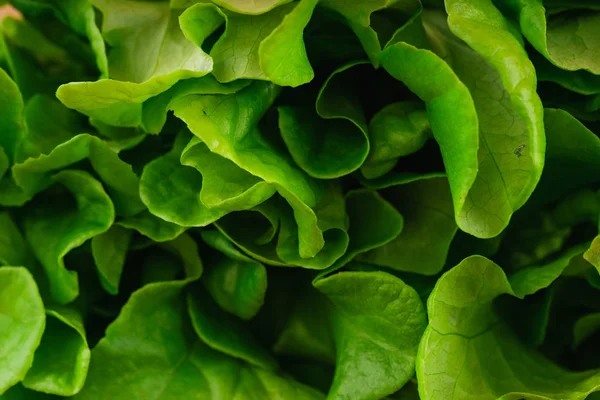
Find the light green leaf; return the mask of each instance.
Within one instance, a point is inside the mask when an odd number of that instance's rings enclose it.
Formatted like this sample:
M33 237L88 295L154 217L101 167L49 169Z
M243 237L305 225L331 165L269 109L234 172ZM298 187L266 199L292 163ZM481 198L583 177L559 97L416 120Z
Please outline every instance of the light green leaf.
M108 292L114 296L118 293L120 279L125 263L127 253L133 232L118 225L113 225L109 230L92 238L91 243L92 253L102 286Z
M522 32L531 44L552 63L563 69L572 71L585 70L600 75L600 58L596 50L600 44L600 10L587 10L578 14L574 14L568 9L571 7L576 8L576 4L565 3L566 9L558 10L563 12L546 13L542 0L502 0L501 4L517 15ZM553 11L550 7L549 11Z
M344 246L345 214L342 207L337 209L331 206L342 200L340 192L332 189L336 185L312 179L295 166L289 156L266 139L257 126L258 121L274 100L279 91L274 85L261 82L256 82L233 95L217 96L186 96L175 101L172 106L176 116L184 120L192 132L204 142L210 150L232 161L241 168L273 185L293 209L295 221L290 222L290 228L281 231L290 236L289 240L298 241L289 245L287 251L294 260L303 263L309 262L325 245L324 232L336 243L334 253L327 257L331 263L342 254L338 251ZM317 218L322 213L329 214L326 219Z
M130 127L140 126L142 120L142 102L163 92L182 79L204 76L212 70L212 59L198 47L185 38L180 28L178 19L181 11L170 8L167 2L149 2L130 0L125 1L105 0L93 0L92 3L104 14L102 32L106 41L111 47L108 57L110 79L105 79L94 82L74 82L61 86L56 95L63 104L84 114L111 125Z
M57 171L86 159L90 161L92 167L106 186L106 189L115 205L117 214L124 216L133 215L143 210L144 206L140 201L138 192L139 180L129 165L120 160L116 152L109 148L105 142L98 138L87 134L81 134L58 146L48 155L41 155L36 158L31 158L22 163L15 165L12 170L14 180L18 186L29 198L45 189L53 183L52 174Z
M52 176L54 181L63 185L71 193L72 199L66 203L64 198L59 202L54 201L51 207L47 204L39 204L27 215L24 225L25 236L34 253L46 272L50 285L50 291L53 299L60 304L65 304L72 301L77 297L79 290L77 272L65 268L64 261L65 255L91 238L108 230L114 221L114 208L110 199L99 182L86 172L71 170L64 170Z
M420 50L408 44L400 42L387 48L381 55L382 64L391 74L403 82L425 102L434 137L439 143L451 188L457 224L461 229L478 237L487 238L495 236L505 228L513 212L522 206L529 197L539 179L543 165L544 144L541 103L535 92L536 83L534 70L518 40L509 28L508 23L490 1L482 0L461 8L461 1L447 1L449 31L444 15L437 11L423 13L423 22L430 46L450 63L454 71L438 57L426 50ZM417 20L403 34L412 40L422 41L415 32ZM452 34L450 30L467 41L474 51ZM492 46L483 41L483 37L494 42ZM518 155L515 149L527 149ZM494 35L487 32L494 25ZM427 80L421 79L424 75L432 77ZM457 118L455 122L449 122L449 118Z
M583 255L583 258L595 267L600 274L600 236L596 236L588 248Z
M289 3L292 0L254 0L250 1L242 0L214 0L213 2L218 5L231 11L242 14L250 14L252 15L265 13L283 4Z
M259 48L261 43L276 27L280 25L284 17L294 8L293 4L282 6L261 15L248 15L222 11L214 5L200 3L187 9L180 18L182 30L189 39L198 45L202 43L205 37L204 26L210 23L220 24L225 21L226 26L223 34L211 49L210 54L214 61L214 67L212 73L220 82L231 82L237 79L255 79L268 80L260 65L260 59Z
M0 394L23 379L33 362L34 352L41 340L45 325L44 307L35 282L30 273L24 267L0 267L0 307L1 311L0 316L0 357L3 361L0 365Z
M193 168L181 164L180 157L185 145L191 138L183 132L178 137L172 149L165 155L155 159L146 165L142 174L140 182L140 195L143 202L151 213L165 221L186 227L199 226L205 226L217 220L228 212L216 209L210 209L201 202L200 195L202 188L202 175Z
M484 257L472 256L463 261L440 278L428 301L429 324L421 341L417 363L417 378L419 382L419 392L422 399L495 399L499 398L554 399L584 399L590 393L600 388L600 376L596 371L570 372L552 363L533 350L524 346L494 311L493 300L504 294L515 295L502 269ZM521 291L520 296L526 295L547 285L552 280L538 279L532 275L534 281L529 290Z
M328 396L331 399L364 399L379 398L393 393L398 390L413 376L418 344L426 324L426 314L422 303L417 293L398 278L384 272L342 272L315 282L315 287L332 301L331 323L336 349L336 368L334 380Z
M69 308L53 306L51 309L47 309L46 327L40 344L35 353L33 364L23 381L23 386L29 389L64 396L71 396L79 392L84 385L90 361L90 350L87 343L82 318L79 312Z
M296 87L310 82L315 75L307 56L303 37L303 32L311 17L318 0L300 0L291 12L285 15L281 24L266 38L259 45L260 67L267 77L276 85Z
M146 132L157 134L161 131L165 124L167 119L167 113L171 108L171 103L178 98L194 94L230 94L242 89L250 84L250 81L241 80L225 84L219 83L212 75L208 75L201 78L193 78L182 80L163 93L144 102L142 111L143 115L142 126Z
M258 312L263 304L267 286L267 272L264 266L240 252L234 245L221 234L215 231L202 231L201 235L206 244L221 252L224 256L215 261L207 269L203 281L205 286L213 298L222 309L239 317L246 320L253 318Z
M207 146L198 139L194 137L183 151L181 155L181 164L194 168L202 174L202 186L200 190L200 201L208 208L229 211L236 211L250 209L262 203L272 196L276 191L275 187L242 169L231 161L209 150Z
M381 194L404 218L404 225L401 233L390 242L358 256L357 260L368 263L382 266L401 271L430 275L437 274L444 266L452 240L457 230L456 224L453 217L452 200L446 178L429 178L381 190ZM427 257L422 256L427 253Z

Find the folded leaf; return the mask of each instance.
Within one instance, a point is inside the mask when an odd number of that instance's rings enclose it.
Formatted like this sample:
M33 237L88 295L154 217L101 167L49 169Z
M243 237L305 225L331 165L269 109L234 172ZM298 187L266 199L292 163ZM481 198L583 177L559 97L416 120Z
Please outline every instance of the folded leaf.
M0 317L0 357L3 361L0 365L0 394L23 379L33 362L34 352L40 343L45 326L45 317L43 304L34 280L30 273L24 267L0 267L0 306L2 310Z
M202 174L202 184L199 199L208 208L229 211L237 211L250 209L262 203L272 196L276 191L274 186L247 172L228 159L210 151L206 145L195 137L186 147L181 154L181 164L195 168Z
M88 0L70 0L50 2L46 2L38 0L17 0L12 3L27 13L38 13L49 10L66 25L70 27L78 34L87 38L95 55L97 67L102 77L108 77L108 63L106 53L104 40L96 24L95 15L91 2Z
M90 360L90 350L87 344L82 316L76 311L65 307L54 307L46 310L47 317L45 330L41 342L34 355L34 361L23 382L23 386L29 389L64 396L70 396L79 392L84 385ZM57 363L57 355L60 355L60 361Z
M134 230L156 242L161 242L173 240L186 230L186 228L173 223L168 222L152 214L147 210L133 216L124 218L116 223L117 225Z
M245 329L244 325L238 320L222 311L203 288L199 287L187 296L187 303L191 321L195 331L205 344L215 350L244 361L259 368L267 370L274 370L278 369L277 362Z
M212 73L219 82L229 82L239 79L253 79L270 80L261 68L259 50L261 42L271 34L276 27L280 25L284 17L294 8L293 4L278 7L260 15L249 15L223 11L211 4L200 3L187 9L181 16L181 26L184 33L189 39L198 45L202 43L207 34L203 32L208 21L214 21L219 24L224 20L226 25L224 33L211 49L210 54L214 61L214 68Z
M331 321L336 351L336 370L334 380L328 398L334 399L351 398L358 399L379 398L399 390L413 376L418 343L426 323L426 317L423 305L417 293L398 278L384 272L342 272L315 282L314 286L332 302Z
M108 230L114 221L114 206L100 183L87 173L82 171L64 170L52 176L54 181L66 187L72 197L71 201L60 199L60 203L55 200L49 204L40 204L28 214L24 224L25 237L46 272L50 285L50 291L53 299L60 304L65 304L72 301L77 297L79 290L77 272L65 268L64 261L65 255L91 238Z
M273 185L292 207L298 232L293 240L297 240L297 255L292 256L299 261L313 257L326 245L322 234L328 228L337 238L344 235L343 230L344 221L340 220L342 210L336 210L336 219L334 224L321 224L317 215L319 211L319 204L330 204L327 197L330 193L329 187L333 186L310 178L295 166L285 153L277 148L263 136L256 125L279 91L271 84L256 82L235 94L222 96L200 95L182 97L171 104L175 115L185 121L192 132L197 136L214 152L232 161L241 168ZM292 227L289 232L296 230Z
M408 44L400 43L391 46L382 53L381 60L384 67L425 101L433 133L440 146L452 190L457 225L463 230L481 238L493 237L505 228L513 212L524 204L537 184L542 171L544 145L541 103L535 92L536 84L534 70L519 42L503 17L490 1L484 0L469 4L469 13L459 0L446 2L449 13L448 27L442 13L432 11L423 14L423 21L430 45L437 52L450 53L449 62L455 72L450 71L447 65L426 50L418 50ZM460 122L448 124L448 118L458 117L457 109L461 110ZM431 76L436 80L421 80L423 74ZM486 14L486 22L476 20L478 16ZM406 29L406 36L414 35L411 29ZM494 26L494 35L489 33L489 26ZM500 121L515 120L509 125ZM507 93L496 97L491 93Z
M444 266L452 240L457 230L456 224L453 217L452 200L446 178L431 178L384 189L380 194L405 218L402 232L388 243L358 256L356 260L382 266L401 271L430 275L437 274ZM427 253L427 257L422 256Z
M170 8L168 3L164 2L93 0L92 2L104 15L102 33L111 50L108 55L109 78L93 82L74 82L61 86L56 95L63 104L84 114L111 125L131 127L139 126L142 121L142 102L165 91L182 79L204 76L212 70L212 59L203 51L185 38L180 28L178 19L181 11ZM137 21L132 25L131 20Z
M133 232L118 225L113 225L109 230L91 239L92 252L101 283L104 289L111 294L116 295L118 291L120 279L125 263L127 253Z
M344 0L321 0L320 6L333 10L341 14L359 39L369 58L376 68L379 64L378 57L381 51L394 36L395 31L400 30L404 24L415 14L421 11L421 2L417 0L370 0L358 2L351 2Z
M92 167L106 186L106 189L115 205L117 214L125 216L133 215L143 210L144 207L140 200L138 191L139 179L133 172L131 166L120 160L116 152L109 148L106 143L96 137L85 134L81 134L55 148L50 154L28 159L24 162L13 166L12 176L20 191L24 192L25 196L29 198L45 189L53 183L52 174L57 171L86 159L90 161Z
M268 11L281 5L289 2L292 0L259 0L249 3L243 0L214 0L214 3L222 7L235 12L243 14L261 14Z
M600 75L600 57L595 50L600 44L597 37L600 33L600 11L588 9L577 14L568 9L571 7L576 8L578 4L565 3L566 7L559 8L557 12L550 7L547 13L541 0L526 0L512 1L502 0L500 4L516 14L523 34L534 47L550 61L557 66L566 70L574 71L582 69Z
M573 347L576 348L580 346L583 342L595 333L600 329L600 313L591 313L593 314L588 314L578 319L573 327Z
M278 85L296 87L309 82L314 78L314 72L308 59L303 38L303 32L311 17L318 0L300 0L289 14L285 15L281 24L266 38L259 45L260 66L269 80Z
M190 140L189 134L182 133L178 137L172 150L165 155L155 159L146 165L142 174L140 182L140 195L143 202L151 213L161 219L184 227L205 226L217 220L228 212L217 209L211 209L202 203L200 196L203 180L201 174L193 168L181 164L180 158L186 142Z
M29 265L31 261L29 255L29 251L27 245L15 223L8 212L0 212L0 266L5 265Z
M333 186L326 197L317 205L316 213L318 224L317 228L323 230L325 244L313 258L303 257L299 251L299 242L302 238L303 233L299 228L296 221L307 220L313 222L308 218L313 218L312 210L300 204L303 208L297 214L278 195L251 210L260 216L257 224L257 217L242 219L236 214L232 214L221 219L215 224L225 235L229 239L254 258L269 265L286 266L300 266L312 269L324 269L330 266L343 255L348 245L348 238L343 198L338 187ZM248 233L261 228L260 234L254 235ZM274 233L278 233L276 239L272 240L264 239L273 237ZM314 240L312 232L306 240ZM275 231L279 226L279 232Z
M600 389L600 375L595 371L575 372L567 371L547 360L539 354L521 344L509 327L499 319L493 308L494 299L504 294L515 295L521 297L532 293L548 285L556 276L544 276L541 270L508 280L500 267L481 256L473 256L466 259L439 279L428 301L429 324L420 344L417 365L420 397L424 399L444 399L467 398L490 399L502 398L571 399L585 399L589 393ZM513 281L517 284L518 292L512 290Z
M322 87L316 101L316 113L309 108L288 106L279 108L279 126L282 137L295 162L311 176L321 179L331 179L349 174L360 167L369 153L369 145L366 119L360 103L357 88L351 85L365 73L364 62L353 62L335 70Z
M4 70L0 69L0 102L3 106L0 109L0 118L3 122L3 133L0 137L0 148L2 148L10 164L15 161L15 154L18 146L24 135L26 128L23 119L23 100L17 86Z
M362 175L369 180L382 176L392 170L399 158L417 152L431 136L431 131L426 111L413 102L401 102L390 104L374 115L369 124L369 139L371 146L371 150L361 169Z
M103 399L108 396L114 399L144 399L160 392L167 398L176 398L188 396L225 400L239 396L259 396L263 398L281 398L320 399L322 395L310 388L271 372L254 367L211 349L196 336L186 315L185 300L181 292L182 286L179 282L150 284L133 295L118 318L107 330L107 334L92 351L92 361L86 386L75 399Z
M315 279L316 280L344 266L353 259L359 259L363 256L368 257L374 249L384 248L391 242L396 240L404 229L404 216L375 191L367 190L350 191L346 196L346 206L349 222L349 243L345 254L335 262L335 264L320 273Z
M540 182L527 207L537 207L558 200L578 188L597 182L600 175L600 139L580 122L566 111L555 109L544 109L544 121L546 129L547 147L546 165Z
M259 311L264 302L265 293L267 289L267 271L263 265L246 256L221 234L215 231L202 231L201 235L206 244L223 253L224 257L220 258L207 268L203 281L205 286L218 305L226 311L246 320L253 318Z

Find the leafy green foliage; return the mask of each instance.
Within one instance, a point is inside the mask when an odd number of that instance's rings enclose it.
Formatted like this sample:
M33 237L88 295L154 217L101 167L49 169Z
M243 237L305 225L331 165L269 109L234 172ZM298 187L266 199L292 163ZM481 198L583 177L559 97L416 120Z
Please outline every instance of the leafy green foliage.
M133 399L422 399L427 400L512 399L592 399L600 394L600 137L600 6L593 0L13 0L0 3L0 400L72 398L76 400Z

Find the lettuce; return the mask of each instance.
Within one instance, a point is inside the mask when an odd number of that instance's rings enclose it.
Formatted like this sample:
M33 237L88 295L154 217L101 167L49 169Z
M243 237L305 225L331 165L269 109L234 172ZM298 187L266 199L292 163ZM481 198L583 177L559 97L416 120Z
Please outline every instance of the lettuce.
M527 0L12 0L0 4L0 400L211 399L348 399L357 400L582 399L600 397L600 127L600 6L593 1Z

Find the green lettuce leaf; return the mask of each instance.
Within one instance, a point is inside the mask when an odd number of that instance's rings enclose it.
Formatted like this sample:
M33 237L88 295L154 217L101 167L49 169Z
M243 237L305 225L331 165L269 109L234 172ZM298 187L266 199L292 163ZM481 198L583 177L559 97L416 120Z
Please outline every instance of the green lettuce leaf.
M54 181L64 186L68 191L71 199L62 197L57 199L47 198L45 202L36 205L28 214L24 223L24 230L27 241L46 272L50 285L50 291L53 299L60 304L65 304L74 300L79 292L77 272L66 269L64 262L65 255L91 238L108 230L114 221L114 208L113 204L100 183L86 172L74 170L64 170L52 176Z
M227 314L218 307L205 290L199 288L187 295L187 303L191 321L196 333L206 345L215 350L244 361L259 368L273 371L278 369L277 361L260 345L258 341L247 332L243 324L233 316Z
M310 178L295 166L288 156L263 136L256 125L277 94L279 90L271 84L256 82L232 95L213 96L209 95L198 95L182 97L171 104L176 116L186 122L190 130L206 144L210 150L232 161L241 168L273 185L292 207L295 221L289 221L290 229L282 229L281 233L289 236L288 241L294 241L285 250L291 263L304 265L310 262L309 258L316 256L325 245L324 234L328 234L335 247L334 253L328 257L327 267L343 253L347 239L345 232L345 218L343 206L336 209L331 205L343 203L340 193L335 189L336 185L318 181ZM326 219L317 217L321 213L331 213ZM292 225L297 225L297 234L293 233Z
M322 7L333 10L341 15L358 38L374 67L380 66L378 57L382 50L390 42L397 30L402 30L402 26L421 10L421 4L419 0L371 0L356 2L344 0L323 0L318 4Z
M0 394L23 379L33 362L34 352L40 343L45 326L46 318L44 312L44 307L35 282L31 274L23 267L0 267L0 305L2 309L0 329L0 355L3 361L0 365Z
M48 10L55 15L60 21L71 28L78 34L85 37L89 40L89 44L95 56L96 65L102 78L108 77L108 63L104 40L96 23L95 14L92 4L89 0L70 0L49 2L37 0L13 0L12 3L28 15L41 13L41 18L47 17L43 13Z
M224 310L246 320L253 318L259 311L263 304L267 287L267 272L264 265L246 256L221 234L216 231L202 231L201 235L205 243L224 254L208 266L203 279L204 285L218 305Z
M115 399L143 399L158 392L170 398L190 396L224 399L258 395L265 398L278 398L319 399L323 396L312 389L272 372L255 367L211 349L197 337L185 312L185 299L182 295L182 285L178 282L149 284L133 295L118 318L109 328L106 335L92 352L92 361L86 386L75 399L100 399L109 396ZM130 343L139 343L131 347Z
M130 127L140 126L142 120L142 102L165 91L182 79L204 76L212 70L213 60L201 49L186 39L179 25L180 10L171 9L168 3L162 2L95 0L91 2L103 13L102 35L111 48L108 54L109 79L104 79L94 82L74 82L61 86L57 92L57 96L66 106L110 125Z
M360 66L366 62L353 62L334 71L323 85L316 100L316 112L304 107L287 106L278 108L279 116L279 126L282 137L294 161L311 176L320 179L332 179L349 174L361 166L369 153L369 145L366 119L359 100L357 90L351 83L356 81L364 71Z
M115 205L117 214L121 216L133 215L143 210L144 206L140 200L138 191L139 179L133 172L131 166L120 160L116 152L109 147L105 142L96 137L86 134L81 134L56 147L47 155L43 154L36 158L30 158L23 162L15 165L12 170L12 178L19 191L24 193L26 199L30 199L36 194L46 189L53 183L52 174L55 172L84 160L89 160L93 169L105 185L106 189Z
M422 148L431 136L431 129L426 111L421 108L419 104L412 102L399 102L390 104L375 114L369 123L369 138L371 149L367 158L361 168L362 175L367 179L377 178L387 173L394 168L399 158L415 153Z
M183 151L180 158L181 164L194 168L202 174L202 185L199 195L200 202L210 209L218 209L226 211L237 211L250 209L262 203L272 196L276 191L274 186L249 173L231 161L215 153L211 152L207 146L198 139L194 137Z
M587 9L583 10L568 10L572 7L577 9L577 4L564 4L568 7L561 7L556 11L550 6L547 13L541 0L503 0L499 3L515 14L523 34L535 48L539 52L555 65L563 69L571 71L584 70L596 74L600 74L600 57L595 49L600 45L598 38L600 31L600 10Z
M402 232L390 242L358 256L356 260L401 271L430 275L437 274L445 264L449 249L457 229L453 216L452 199L446 178L432 178L419 180L409 183L385 189L380 192L404 218L404 226ZM422 256L426 253L427 257Z
M249 3L243 0L214 0L214 3L222 7L234 12L242 14L252 14L250 15L261 14L267 12L274 8L278 7L283 4L290 2L292 0L261 0L253 1Z
M317 2L316 0L304 0L279 7L273 7L289 2L289 0L275 2L263 9L254 1L253 6L267 12L248 12L252 7L246 8L239 14L240 1L231 6L227 1L214 2L236 12L225 12L212 5L206 4L198 4L187 9L181 16L181 27L188 39L200 46L208 34L203 25L219 25L224 19L226 26L223 36L213 45L210 55L214 60L214 75L220 82L229 82L243 78L269 80L279 85L295 87L310 82L315 75L308 60L303 39L303 32L311 17Z
M600 313L592 313L584 316L577 320L573 327L573 347L576 348L580 346L582 342L583 342L595 333L600 329Z
M0 118L3 122L3 132L0 136L0 145L10 165L15 159L15 154L26 129L23 119L23 112L24 106L22 97L18 87L10 77L4 70L0 69L0 102L3 106L0 109Z
M419 50L408 44L400 42L389 47L381 55L382 65L394 76L403 82L425 101L433 133L440 146L452 190L457 225L463 230L481 238L493 237L505 228L513 212L524 204L537 184L543 165L544 144L541 103L535 92L536 83L534 69L508 23L489 1L478 1L468 7L473 10L463 16L467 9L458 1L450 1L446 3L449 12L448 26L442 13L431 11L423 14L423 22L429 43L424 42L441 56L445 57L454 71L450 71L448 65L425 49ZM422 28L409 26L400 37L423 45ZM422 80L424 68L429 70L425 73L435 80ZM486 15L486 21L478 22L477 17ZM448 123L448 118L457 118L457 123ZM489 27L494 25L494 34L488 34ZM501 121L514 120L510 127ZM498 91L507 95L492 97ZM511 73L516 67L520 74ZM529 149L522 153L518 149ZM494 46L487 44L493 40ZM488 42L480 41L485 37Z
M82 317L78 312L70 308L54 306L46 310L46 325L41 342L34 355L34 362L22 383L24 387L34 390L64 396L71 396L80 391L84 384L87 374L90 358L90 350L87 343ZM61 356L57 361L57 354Z
M118 225L113 225L109 230L92 238L91 243L92 253L102 286L109 293L115 295L118 293L119 284L122 272L125 265L127 252L131 241L133 232Z
M152 214L147 209L138 214L119 220L116 224L125 228L133 229L143 235L156 242L163 242L172 240L176 238L186 230L186 228L173 223L168 222Z
M216 221L228 212L209 208L201 201L200 195L203 181L201 174L193 168L181 164L180 158L185 145L191 138L186 132L182 132L178 136L173 148L165 155L157 158L146 165L140 180L140 197L150 212L159 218L178 225L187 227L196 226L205 226Z
M548 273L542 269L531 269L508 279L500 267L482 256L472 256L463 261L440 278L428 301L429 324L419 346L417 369L420 396L424 399L450 399L476 397L480 399L513 398L542 399L585 399L589 393L600 389L600 376L596 371L570 372L553 363L531 349L524 346L506 324L498 316L493 307L493 300L504 294L522 297L548 286L557 277L555 265L548 266Z
M418 343L426 323L426 318L422 303L417 293L399 279L382 272L367 273L355 272L342 272L315 282L315 287L333 303L332 320L332 330L336 347L336 370L334 380L328 398L351 398L362 399L385 396L399 390L413 375ZM360 301L359 298L369 298L368 302Z
M600 172L600 139L580 122L566 111L555 109L544 109L544 122L546 127L547 149L547 156L546 165L540 182L527 207L535 207L558 200L579 188L597 182Z

